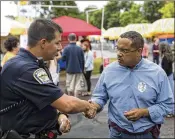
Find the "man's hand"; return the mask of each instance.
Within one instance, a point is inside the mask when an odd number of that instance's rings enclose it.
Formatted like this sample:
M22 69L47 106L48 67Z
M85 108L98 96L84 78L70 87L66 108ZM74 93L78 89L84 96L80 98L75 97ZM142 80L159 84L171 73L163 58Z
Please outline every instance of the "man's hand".
M62 114L60 114L58 118L58 122L60 126L59 131L63 133L66 133L70 131L71 127L71 126L70 122L66 115Z
M99 110L99 105L95 103L90 100L88 101L90 104L90 105L89 109L85 112L83 113L86 118L92 119L96 116L97 112L98 108Z
M125 112L124 115L128 120L135 121L141 118L142 117L144 117L149 116L149 112L148 109L132 109L132 110Z

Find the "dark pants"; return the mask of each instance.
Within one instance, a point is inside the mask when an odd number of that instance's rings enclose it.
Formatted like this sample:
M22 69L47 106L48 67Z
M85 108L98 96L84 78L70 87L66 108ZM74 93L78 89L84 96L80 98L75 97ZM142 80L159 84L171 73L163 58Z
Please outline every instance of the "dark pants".
M110 129L109 134L109 138L124 139L154 139L151 133L151 132L144 134L138 135L134 135L124 134L126 133L116 131L113 127L110 127L109 131Z
M92 71L86 71L85 76L87 84L88 90L86 91L90 92L91 90L91 75Z
M153 56L153 62L158 64L156 65L159 65L159 56Z

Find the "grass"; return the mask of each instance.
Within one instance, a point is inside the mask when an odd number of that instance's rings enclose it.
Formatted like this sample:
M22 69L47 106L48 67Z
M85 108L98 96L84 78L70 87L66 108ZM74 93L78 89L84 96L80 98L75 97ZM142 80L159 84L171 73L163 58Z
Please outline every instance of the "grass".
M94 68L92 73L93 75L100 74L100 66L102 63L102 59L101 58L98 58L94 59ZM65 77L66 76L66 72L65 71L61 71L60 73L60 77ZM116 60L116 58L110 58L109 61L110 63Z
M100 72L99 73L100 69L99 71L100 67L100 66L102 63L102 59L100 58L96 58L94 61L94 69L92 73L93 74L99 74ZM109 61L110 63L116 60L116 58L110 58Z

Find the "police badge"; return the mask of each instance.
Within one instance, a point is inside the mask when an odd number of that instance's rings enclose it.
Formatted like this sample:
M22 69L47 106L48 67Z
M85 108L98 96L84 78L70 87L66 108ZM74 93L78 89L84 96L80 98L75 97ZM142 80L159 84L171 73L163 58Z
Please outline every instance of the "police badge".
M51 83L51 81L48 76L46 72L43 68L41 68L37 69L33 74L33 76L40 84L44 84Z

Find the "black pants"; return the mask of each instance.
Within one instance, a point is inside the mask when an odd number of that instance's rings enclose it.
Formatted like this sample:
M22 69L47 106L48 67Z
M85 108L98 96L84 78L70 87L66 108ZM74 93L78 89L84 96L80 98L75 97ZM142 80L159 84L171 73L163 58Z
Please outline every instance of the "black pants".
M92 71L86 71L85 76L87 84L88 90L86 91L90 92L91 90L91 75Z
M153 62L158 64L159 66L159 56L153 56Z

